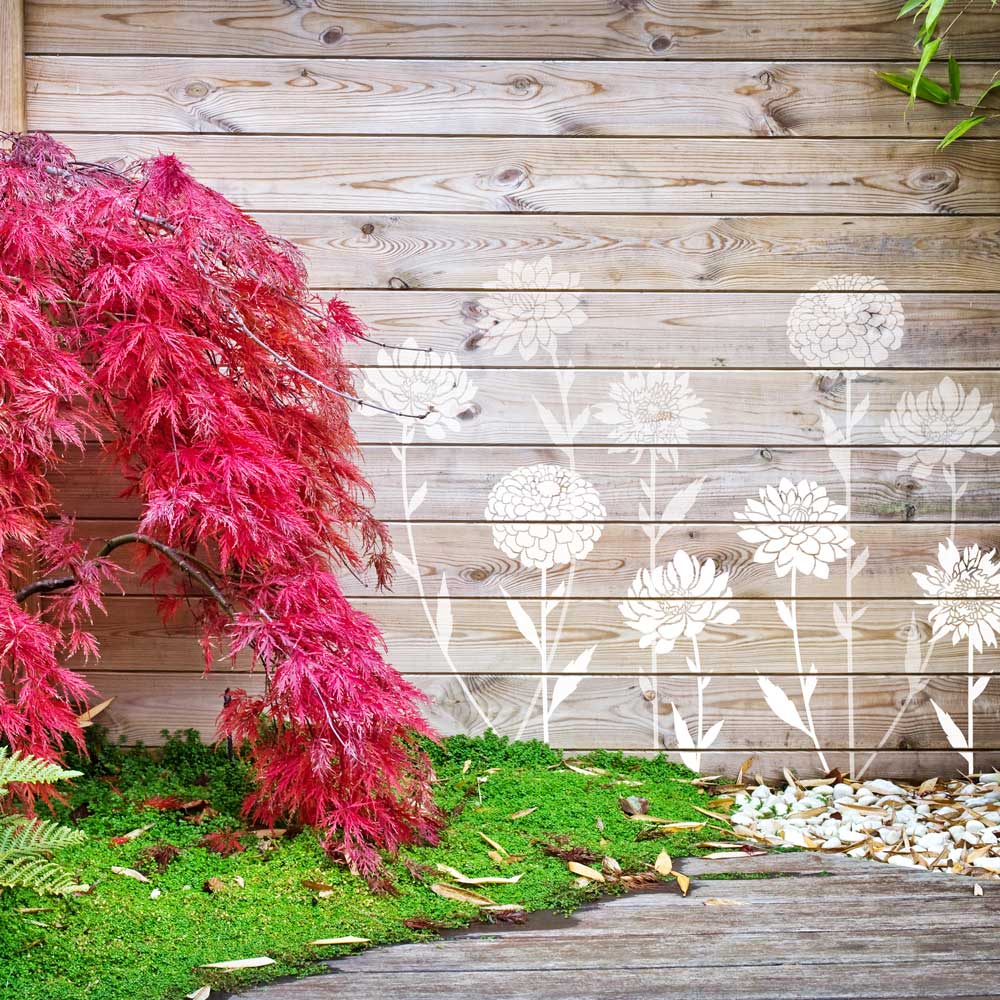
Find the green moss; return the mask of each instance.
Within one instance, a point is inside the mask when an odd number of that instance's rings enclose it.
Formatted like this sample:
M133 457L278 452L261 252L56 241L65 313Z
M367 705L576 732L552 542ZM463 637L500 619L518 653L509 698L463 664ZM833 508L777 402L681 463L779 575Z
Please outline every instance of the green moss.
M636 840L644 826L628 818L619 807L619 796L637 795L649 800L648 813L678 821L707 820L693 807L705 805L706 795L690 783L693 774L661 757L649 761L600 751L578 762L607 773L578 773L558 765L562 756L539 742L512 743L499 737L454 737L429 748L438 773L437 800L452 817L438 846L410 848L388 866L400 894L374 895L362 881L330 862L309 830L262 852L255 837L244 837L247 850L224 859L197 844L207 832L240 829L239 804L249 784L245 767L188 734L174 737L160 753L96 743L93 757L57 814L66 822L72 813L90 840L62 855L64 864L94 889L90 895L51 902L22 892L0 896L0 997L27 1000L164 1000L181 997L203 983L232 988L275 976L310 972L319 959L346 953L347 948L309 948L311 939L354 935L382 944L433 936L433 931L409 929L402 921L415 918L443 927L463 926L479 916L476 908L439 898L405 866L447 864L470 876L524 874L517 884L482 886L477 890L499 903L568 911L599 893L595 888L577 889L564 861L544 853L540 844L555 840L617 859L625 871L645 871L663 848L675 857L699 853L697 842L719 836L709 828L648 840ZM206 800L216 812L195 826L182 811L158 811L142 804L153 795ZM235 976L195 970L199 964L266 955L277 964ZM180 853L161 875L142 858L144 849L160 844L174 845ZM488 858L483 833L523 859L500 867ZM144 867L152 885L111 873L111 867ZM115 845L111 839L149 824L151 828L133 841ZM323 899L302 880L327 883L333 890ZM220 878L226 887L210 895L201 888L208 878ZM531 807L536 811L515 820L510 815ZM45 912L25 914L19 908L40 906Z

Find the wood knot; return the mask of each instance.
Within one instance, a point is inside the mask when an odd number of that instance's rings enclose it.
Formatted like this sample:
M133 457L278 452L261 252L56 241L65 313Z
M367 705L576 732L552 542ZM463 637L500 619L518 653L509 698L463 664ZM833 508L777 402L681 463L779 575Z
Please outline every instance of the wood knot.
M921 192L933 194L945 194L950 193L956 189L959 183L958 171L950 167L934 167L915 170L910 175L908 179L912 188Z
M673 40L670 36L660 35L652 39L650 43L650 49L654 52L663 52L669 50L673 45Z
M193 81L186 86L184 90L185 96L192 98L200 98L204 97L210 92L211 88L209 84L203 81Z
M498 184L507 187L515 187L522 183L526 176L526 171L521 168L513 167L504 170L499 173L496 178Z
M467 422L476 419L481 413L481 406L477 403L472 403L466 408L456 414L458 420Z
M770 88L775 80L770 70L763 70L757 74L757 80L766 88Z
M766 462L771 462L773 459L773 453L770 449L765 447L760 449L759 456Z
M406 281L400 277L396 276L391 276L388 282L388 287L395 290L406 290L410 287Z
M462 316L466 319L476 320L481 318L488 314L478 299L468 299L463 302L461 309Z
M323 44L330 45L335 45L343 38L344 32L342 26L332 26L324 31L320 36L320 40Z
M525 93L539 86L538 81L526 76L522 76L514 79L511 83L512 89L519 93Z
M374 223L368 222L361 225L361 232L365 235L371 235L375 232L375 228Z
M469 579L474 582L482 582L488 579L490 575L490 571L487 568L478 568L470 569L467 574Z

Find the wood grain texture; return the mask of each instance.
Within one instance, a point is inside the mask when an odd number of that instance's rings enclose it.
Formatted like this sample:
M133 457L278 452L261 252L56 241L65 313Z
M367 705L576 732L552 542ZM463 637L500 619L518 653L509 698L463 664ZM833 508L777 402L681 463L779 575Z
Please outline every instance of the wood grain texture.
M783 0L779 15L767 0L739 3L710 0L652 0L626 4L613 0L556 0L540 5L534 0L503 0L484 7L455 0L389 0L375 7L365 0L319 0L291 5L278 0L184 0L183 4L152 0L29 0L27 12L28 51L36 53L263 55L392 56L498 58L616 58L664 60L678 58L793 58L912 59L912 29L906 20L897 20L898 0L847 0L834 6L798 0ZM992 58L1000 45L1000 28L989 14L988 0L976 0L948 43L968 58Z
M137 671L120 674L87 674L102 699L114 697L115 702L102 716L113 735L124 734L130 740L156 740L162 729L194 728L211 736L226 687L261 691L264 675L216 671L205 676ZM893 734L884 749L948 750L948 745L929 700L964 720L965 677L932 675L920 696L896 719L906 694L895 677L855 676L855 750L875 750L888 730ZM646 699L638 676L587 676L555 712L550 720L551 744L565 749L598 744L608 749L643 750L651 749L651 714L654 704ZM713 750L740 752L736 765L755 749L810 750L811 744L805 734L789 728L772 715L763 698L756 677L741 675L714 682L704 693L705 720L726 720ZM536 675L464 675L464 688L471 693L499 733L515 734L527 715L523 738L540 738L541 725L536 697L539 679ZM409 677L431 700L424 708L425 717L441 734L483 732L484 726L454 674ZM842 675L823 675L811 702L821 744L834 750L851 748L847 741L846 678ZM658 708L665 747L675 749L671 719L672 703L688 718L697 717L696 683L690 676L660 676ZM976 746L989 750L1000 747L1000 684L989 686L976 703ZM780 679L790 696L800 698L797 681ZM963 760L954 753L954 767Z
M23 0L0 0L0 78L0 131L24 131L26 121Z
M494 546L493 525L486 523L426 522L412 525L422 584L428 594L437 595L444 573L453 598L498 598L502 589L519 598L540 598L540 571L524 567ZM911 576L937 560L939 546L950 534L943 525L901 524L858 524L851 527L856 557L866 546L870 553L866 566L854 581L854 598L911 600L925 597ZM730 575L729 583L736 598L789 598L789 578L776 578L773 566L753 562L754 546L738 538L739 525L684 523L673 525L660 543L660 551L669 555L679 547L702 559L709 558ZM649 541L641 524L606 524L594 549L574 566L573 597L618 600L626 595L639 567L649 565ZM843 560L832 566L829 580L803 576L799 581L800 598L842 599L845 593ZM961 547L976 543L985 548L1000 547L1000 524L960 524L955 531L955 543ZM79 521L78 530L81 538L103 539L134 529L134 521ZM352 598L378 596L372 584L345 574L342 581L345 592ZM404 572L398 572L392 592L397 597L418 597L417 585ZM401 552L411 555L405 527L397 522L388 524ZM568 578L565 565L548 571L548 595ZM133 575L124 579L126 595L149 593L147 588ZM134 566L134 554L124 547L115 553L126 567ZM591 534L594 525L583 525Z
M790 351L787 322L798 295L786 293L730 292L579 292L578 308L586 315L586 322L558 336L559 351L572 359L576 368L618 366L624 361L633 367L700 368L799 368L803 363ZM354 290L344 296L379 339L398 345L411 336L418 344L443 352L453 352L462 367L534 367L544 363L544 358L525 359L516 351L496 358L489 328L495 323L480 294L445 291L392 291ZM900 304L905 316L905 334L900 345L876 368L996 368L1000 360L996 331L1000 328L1000 295L918 292L902 293ZM377 365L379 348L362 342L352 347L350 356L360 364ZM833 308L849 302L849 293L825 292ZM559 292L539 293L539 302L554 300Z
M825 444L824 415L838 427L844 427L845 383L842 379L805 372L721 372L705 370L691 373L688 384L708 411L706 429L690 431L691 444L771 446ZM463 393L457 412L458 430L450 429L455 441L489 444L521 443L551 444L554 439L539 416L539 403L561 419L561 393L552 371L493 369L474 373L474 397ZM870 407L862 417L857 413L852 435L853 444L884 446L888 443L883 424L905 393L933 392L948 375L944 372L881 372L868 373L853 382L852 392L855 405L869 395ZM576 417L587 407L609 401L612 387L624 379L624 371L591 370L578 372L568 394L570 412ZM352 422L362 443L388 443L400 440L400 425L395 417L369 409L358 409ZM966 388L971 406L973 389L979 390L975 405L993 405L1000 414L1000 372L982 371L973 373L949 373L954 382ZM563 420L556 443L614 446L608 425L593 415L571 440ZM367 382L364 376L357 382L362 398L385 399L385 382L407 377L402 367L388 375L372 374ZM913 432L933 437L934 430L924 425ZM962 444L960 440L939 443Z
M734 511L742 510L746 499L783 478L816 481L840 502L845 489L826 448L743 447L679 448L677 468L661 458L656 468L658 510L649 512L638 480L648 476L649 459L620 450L610 454L606 444L572 448L575 470L597 489L610 521L660 520L663 505L696 480L704 481L689 517L700 522L732 523ZM421 445L407 450L407 470L411 492L425 482L431 487L412 520L481 520L489 491L505 475L515 468L541 463L566 464L567 452L554 446L499 445ZM846 450L853 481L851 520L860 521L946 522L952 519L952 493L942 474L919 480L900 466L900 454L885 448ZM120 495L126 484L96 444L79 460L75 452L52 478L63 508L84 519L138 517L142 505L133 497ZM1000 521L1000 455L992 448L973 448L964 453L957 472L966 491L954 508L958 521ZM368 445L363 452L366 476L376 485L375 513L382 519L401 521L407 517L398 461L390 446ZM593 433L607 433L601 424Z
M1000 976L983 961L984 931L1000 911L997 887L984 878L980 896L970 902L970 879L855 860L826 853L800 853L725 860L677 858L674 866L691 880L685 896L670 882L641 893L610 896L567 915L536 915L518 927L477 926L436 941L373 949L327 963L331 974L248 991L247 1000L334 1000L341 998L406 998L432 995L432 983L441 983L456 1000L476 1000L490 989L505 998L572 994L560 985L571 981L579 998L642 996L670 998L817 997L832 1000L960 995L981 1000L1000 989ZM960 988L954 991L954 975L972 971ZM914 912L920 912L919 927L912 926Z
M907 116L874 71L897 69L895 64L850 63L714 62L671 61L667 63L546 61L308 59L71 57L59 55L27 58L28 114L32 127L52 131L142 133L212 133L521 136L660 136L939 137L955 122L955 110L920 101ZM991 81L991 68L972 62L963 69L963 85L978 95ZM996 134L1000 126L988 121L978 134Z
M150 597L106 597L107 614L97 616L91 630L101 645L101 659L88 667L92 673L140 671L201 673L205 664L193 618L184 610L164 626ZM929 655L925 669L937 674L962 674L967 669L966 646L943 642L929 648L928 609L908 600L871 602L854 628L853 664L855 673L890 676L907 692L907 647L913 635L919 636L921 660ZM449 656L463 674L532 674L538 671L537 655L518 631L503 599L452 599L453 631ZM701 652L705 675L745 674L756 665L765 664L771 676L794 674L796 667L786 628L770 601L736 600L740 620L730 627L714 627L705 634ZM650 651L639 647L639 634L624 624L617 600L584 600L570 602L558 647L560 662L568 662L596 644L588 671L590 675L649 674ZM446 674L451 670L430 630L423 604L416 598L356 597L354 604L378 623L388 642L388 661L406 674ZM804 662L815 663L821 674L845 672L847 647L835 624L832 601L801 601L797 609ZM672 653L658 656L658 673L688 675L689 644L681 641ZM540 602L528 599L521 604L533 622L539 622ZM432 618L437 606L436 595L428 603ZM989 670L995 655L988 653L984 669ZM241 670L250 668L246 659L239 660Z
M996 214L1000 208L1000 140L979 140L936 151L936 140L787 139L781 143L779 157L772 145L751 139L522 139L512 146L510 140L485 138L355 137L348 140L310 136L210 136L62 135L82 160L140 159L168 149L188 165L196 177L250 211L359 212L492 212L715 213Z
M579 273L581 288L592 290L695 290L800 291L841 272L878 275L891 289L979 293L1000 291L1000 221L994 218L815 216L747 216L467 215L299 214L278 212L257 216L269 230L296 242L304 252L314 285L321 288L482 289L497 281L499 268L518 259L537 261L550 256L554 270Z

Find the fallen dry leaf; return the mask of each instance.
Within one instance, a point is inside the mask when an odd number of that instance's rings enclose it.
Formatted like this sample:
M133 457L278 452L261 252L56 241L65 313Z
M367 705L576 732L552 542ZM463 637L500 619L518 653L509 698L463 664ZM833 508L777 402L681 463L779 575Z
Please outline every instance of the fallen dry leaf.
M441 883L433 883L429 887L435 894L443 898L465 903L480 907L497 905L495 901L470 890Z
M467 774L471 767L472 763L472 759L467 759L463 764L461 771L462 776L463 775Z
M715 812L696 806L691 806L694 810L702 814L726 823L730 822L729 817L720 813Z
M637 796L619 797L619 806L624 814L630 816L644 815L648 808L649 804L647 799Z
M703 905L708 906L731 907L737 907L746 905L743 902L731 899L714 897L703 900Z
M574 874L590 881L599 882L605 882L605 876L599 871L584 864L574 861L567 861L567 869Z
M306 888L317 892L334 890L335 886L324 882L312 880L302 880L301 885Z
M241 876L235 876L234 881L237 886L241 888L245 888L245 879Z
M983 896L983 889L978 883L974 885L973 892L973 896Z
M690 886L690 878L679 872L674 872L673 874L677 881L679 888L681 889L682 895L687 896Z
M537 811L538 807L530 807L517 811L509 816L509 820L515 820L526 817L536 811Z
M90 727L93 723L93 720L111 705L115 698L111 697L86 711L76 717L76 722L81 729Z
M515 884L523 877L523 873L508 877L491 876L481 877L469 877L453 867L438 862L436 869L441 872L449 875L456 881L465 885L504 884Z
M111 872L124 877L130 878L143 883L150 883L150 879L137 870L118 866L111 866Z
M672 860L668 852L664 850L659 853L654 864L654 868L661 876L669 876L672 872Z
M208 986L202 986L194 991L186 995L185 1000L208 1000L211 993L211 988Z
M208 963L198 966L198 968L204 968L232 970L264 967L276 963L273 958L263 957L258 957L212 963Z
M483 841L487 843L490 847L498 852L502 855L506 856L508 852L497 842L481 831L479 831L479 835Z
M342 937L315 939L308 942L308 946L327 946L350 945L365 944L370 943L370 939L352 936L344 936Z
M226 884L223 879L213 876L208 879L204 882L202 887L203 891L210 894L214 894L222 892L227 888Z
M706 859L714 860L733 859L741 859L749 856L766 854L767 852L760 850L744 851L716 851L702 856Z

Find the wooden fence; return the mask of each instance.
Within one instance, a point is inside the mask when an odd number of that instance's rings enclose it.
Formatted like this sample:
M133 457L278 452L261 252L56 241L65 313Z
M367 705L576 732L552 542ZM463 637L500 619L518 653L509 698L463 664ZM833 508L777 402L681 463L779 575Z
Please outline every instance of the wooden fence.
M899 1L532 0L339 2L328 0L27 0L23 28L26 125L56 133L88 160L119 160L172 150L206 181L305 249L316 288L341 291L386 342L432 346L434 355L359 349L359 387L373 399L434 399L435 417L419 426L361 412L357 421L382 516L392 523L400 563L391 595L345 583L385 629L393 662L431 696L430 717L441 730L544 736L563 748L672 749L706 770L735 767L752 752L761 771L834 767L914 777L966 768L1000 761L1000 681L989 682L997 650L932 636L932 612L944 625L993 621L993 562L974 552L956 566L950 550L1000 541L999 438L991 413L1000 401L1000 141L995 127L936 154L950 113L922 103L908 115L872 72L912 58L910 24L894 19ZM161 729L193 725L210 734L228 671L200 678L200 656L188 621L162 628L139 586L96 625L104 656L89 676L114 703L106 718L129 737L155 740ZM95 452L67 471L62 493L93 535L107 535L136 514ZM988 82L1000 43L1000 17L976 0L955 40L970 91ZM18 4L5 0L1 36L11 67L21 67ZM21 94L13 68L0 105L6 122L17 125ZM755 527L739 514L785 521ZM945 559L940 576L913 577Z

